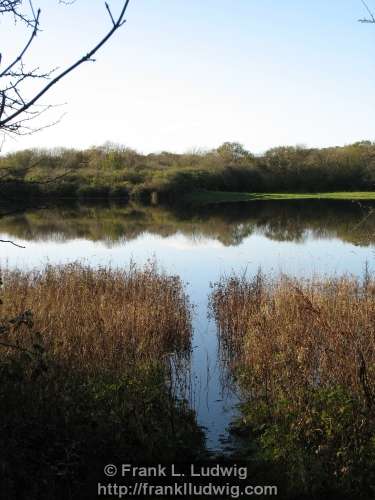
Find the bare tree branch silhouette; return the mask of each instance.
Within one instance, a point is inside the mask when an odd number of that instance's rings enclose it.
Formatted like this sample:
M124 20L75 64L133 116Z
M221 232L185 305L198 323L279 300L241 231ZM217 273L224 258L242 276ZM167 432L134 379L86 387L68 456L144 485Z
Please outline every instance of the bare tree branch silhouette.
M111 26L102 38L86 53L60 72L55 69L44 71L37 67L29 69L25 60L29 50L40 31L41 9L35 8L32 0L0 0L0 16L10 16L10 20L23 23L26 29L31 31L26 42L15 57L7 63L5 67L1 69L1 64L4 58L0 52L0 131L4 134L12 134L23 135L36 132L47 126L52 126L55 122L42 126L35 126L34 120L53 107L49 104L40 105L40 99L48 93L51 88L84 63L96 61L93 57L126 22L124 18L130 0L124 1L119 14L115 17L109 4L105 2L104 6L108 14ZM39 87L30 98L25 90L31 81L41 82ZM74 1L60 0L59 2L70 6Z

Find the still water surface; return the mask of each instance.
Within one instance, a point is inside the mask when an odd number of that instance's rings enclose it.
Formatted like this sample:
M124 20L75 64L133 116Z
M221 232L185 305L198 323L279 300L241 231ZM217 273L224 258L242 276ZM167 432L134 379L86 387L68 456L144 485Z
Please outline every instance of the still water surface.
M8 245L0 245L0 262L2 266L30 268L42 267L46 264L65 263L79 260L94 265L128 266L131 260L141 265L154 258L165 272L179 275L185 283L191 300L195 306L192 366L193 398L192 403L197 412L198 423L206 428L208 446L214 450L225 448L226 429L235 415L236 395L227 390L222 383L215 324L208 317L208 299L211 284L225 274L245 271L252 276L260 267L263 272L277 274L281 272L296 276L362 274L367 261L370 270L375 269L375 204L312 200L300 202L258 202L224 205L198 209L171 210L159 207L121 206L66 206L31 211L0 218L0 239L12 239L27 248L21 249Z

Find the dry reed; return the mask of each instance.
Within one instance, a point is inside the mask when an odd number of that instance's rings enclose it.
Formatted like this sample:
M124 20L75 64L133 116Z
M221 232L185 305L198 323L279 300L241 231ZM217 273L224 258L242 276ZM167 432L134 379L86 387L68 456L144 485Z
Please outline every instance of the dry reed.
M268 280L259 273L252 281L242 277L232 277L217 284L211 299L213 310L218 323L221 339L234 364L249 367L250 378L246 383L254 394L269 396L275 391L283 390L287 394L297 394L302 386L331 386L341 384L357 393L362 393L370 406L373 402L375 383L375 282L367 277L363 283L352 277L329 279L297 280L283 276L275 280Z
M246 430L250 443L255 441L261 456L280 468L279 477L288 478L287 488L292 497L304 494L309 498L320 498L324 494L366 498L374 498L375 492L375 301L375 282L367 273L362 281L352 277L304 280L291 279L284 276L274 279L267 279L260 273L253 279L233 276L218 282L211 297L211 305L218 324L222 350L228 374L238 383L243 392L242 416L238 428Z
M94 269L75 263L58 267L48 266L40 271L22 271L4 270L2 274L4 285L2 292L2 316L11 318L26 310L33 311L34 330L40 331L43 346L50 357L70 367L89 370L120 369L136 360L160 361L167 353L189 350L191 331L191 315L189 302L179 278L158 272L156 265L151 262L141 270L132 264L128 270L104 268ZM16 330L7 341L25 343L25 331ZM2 353L10 352L2 348Z

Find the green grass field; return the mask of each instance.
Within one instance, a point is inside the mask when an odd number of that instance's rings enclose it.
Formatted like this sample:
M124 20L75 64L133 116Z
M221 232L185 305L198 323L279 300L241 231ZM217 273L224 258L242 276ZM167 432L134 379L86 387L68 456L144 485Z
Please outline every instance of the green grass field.
M313 199L349 200L375 200L375 192L335 192L313 193L253 193L231 192L209 191L197 191L186 196L186 201L198 204L220 203L233 202L239 202L263 200L290 200Z

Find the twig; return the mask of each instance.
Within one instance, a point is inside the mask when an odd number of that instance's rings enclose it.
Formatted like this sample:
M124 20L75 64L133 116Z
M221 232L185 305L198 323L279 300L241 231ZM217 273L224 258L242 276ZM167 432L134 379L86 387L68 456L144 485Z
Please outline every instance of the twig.
M113 26L115 26L115 21L113 17L112 13L109 6L107 2L105 2L105 6L108 12L112 22Z
M31 35L27 43L24 48L16 58L13 62L12 62L0 73L0 77L2 77L8 74L11 69L20 61L22 60L22 58L30 46L38 31L39 21L41 11L42 10L38 9L37 15L35 18L35 25Z
M365 19L367 18L361 19L360 18L359 22L364 23L375 23L375 18L373 13L365 1L366 0L361 0L362 3L370 16L371 19Z
M4 240L0 239L0 243L8 243L15 246L19 248L25 249L27 247L23 246L22 246L10 240Z

